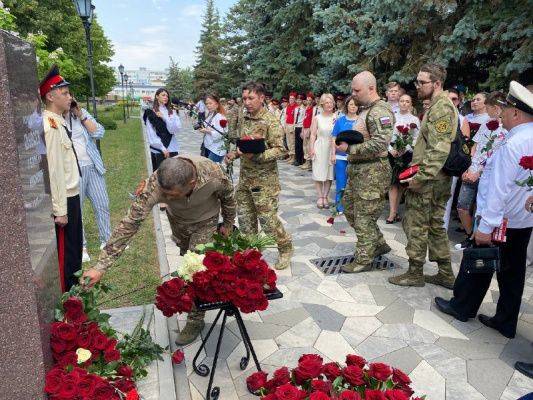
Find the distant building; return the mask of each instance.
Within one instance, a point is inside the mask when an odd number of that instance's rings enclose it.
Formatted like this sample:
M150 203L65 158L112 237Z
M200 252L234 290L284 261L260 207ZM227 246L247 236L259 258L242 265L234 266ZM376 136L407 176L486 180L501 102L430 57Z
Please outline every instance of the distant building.
M123 74L128 75L128 81L132 81L133 84L144 85L149 85L160 86L164 83L167 78L169 72L168 68L164 70L150 70L145 67L141 67L136 70L125 70ZM121 84L121 77L117 67L115 70L115 75L117 83Z
M141 66L138 70L125 70L123 74L128 75L128 82L124 84L124 92L121 83L121 76L117 68L115 68L115 75L117 83L109 93L107 94L106 99L112 101L122 99L123 95L134 99L147 98L153 99L154 96L157 89L164 86L168 75L169 70L167 69L161 71L151 70Z

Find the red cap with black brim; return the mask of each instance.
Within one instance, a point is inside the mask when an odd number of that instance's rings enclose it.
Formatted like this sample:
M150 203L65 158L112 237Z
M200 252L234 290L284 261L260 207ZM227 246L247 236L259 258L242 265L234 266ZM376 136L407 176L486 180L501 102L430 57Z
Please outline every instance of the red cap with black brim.
M59 73L59 69L57 65L54 64L51 68L46 76L39 85L39 90L41 97L45 96L49 92L52 90L70 85L70 83L65 80Z

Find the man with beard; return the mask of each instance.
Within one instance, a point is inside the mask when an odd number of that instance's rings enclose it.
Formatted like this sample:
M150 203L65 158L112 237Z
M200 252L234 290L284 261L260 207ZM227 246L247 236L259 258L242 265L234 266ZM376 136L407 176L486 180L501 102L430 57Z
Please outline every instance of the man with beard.
M426 282L442 286L449 289L453 288L454 280L450 257L448 238L443 225L443 220L451 184L451 178L442 171L450 151L451 143L456 136L458 121L458 113L443 87L446 76L446 70L438 64L425 64L420 69L415 84L420 100L432 99L430 105L423 118L418 138L414 150L411 165L418 165L419 169L415 176L401 182L409 184L406 194L406 211L403 225L408 241L406 249L409 259L409 270L401 275L389 278L390 283L402 286L424 286ZM429 248L429 260L438 263L438 274L429 276L423 274L423 268Z
M391 181L391 169L387 157L387 149L392 136L394 124L394 115L389 104L382 100L377 92L377 82L373 74L368 71L363 71L355 76L352 81L352 94L355 100L366 109L361 113L355 126L355 130L363 134L364 143L349 146L345 142L341 143L336 147L339 151L348 153L348 180L343 198L346 218L355 231L357 238L357 243L354 261L342 267L343 272L348 273L361 272L369 270L373 259L381 255L388 253L391 249L387 244L377 224L377 220L385 208L386 202L385 196Z

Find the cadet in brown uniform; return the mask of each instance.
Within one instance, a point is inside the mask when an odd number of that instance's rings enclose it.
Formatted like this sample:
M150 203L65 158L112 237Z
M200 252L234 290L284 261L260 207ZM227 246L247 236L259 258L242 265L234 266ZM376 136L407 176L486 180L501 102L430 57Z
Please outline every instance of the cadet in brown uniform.
M194 251L197 245L209 242L216 231L220 213L223 219L222 233L227 234L233 228L236 212L233 187L229 179L219 165L204 157L184 155L164 160L156 172L151 175L137 198L131 206L127 214L116 228L101 253L97 264L91 269L85 272L83 276L91 279L90 286L99 281L104 273L122 253L131 239L137 232L141 223L150 213L153 207L160 203L167 204L166 212L171 228L174 240L180 249L182 256L188 250ZM193 311L189 314L187 324L181 332L176 342L183 345L192 342L204 327L203 313Z

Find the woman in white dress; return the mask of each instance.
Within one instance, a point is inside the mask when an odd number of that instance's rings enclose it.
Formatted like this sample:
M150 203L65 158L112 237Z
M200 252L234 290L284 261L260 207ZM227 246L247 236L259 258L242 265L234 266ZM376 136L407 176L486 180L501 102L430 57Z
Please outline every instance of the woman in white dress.
M336 117L334 112L335 102L332 94L323 94L320 99L320 104L322 108L322 113L314 117L311 127L311 135L309 143L309 156L312 160L312 175L318 195L317 208L329 208L329 202L328 198L334 174L335 150L331 145L331 133L333 129Z

